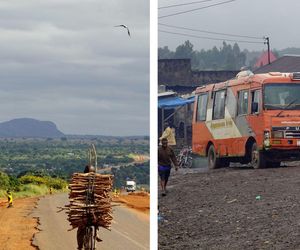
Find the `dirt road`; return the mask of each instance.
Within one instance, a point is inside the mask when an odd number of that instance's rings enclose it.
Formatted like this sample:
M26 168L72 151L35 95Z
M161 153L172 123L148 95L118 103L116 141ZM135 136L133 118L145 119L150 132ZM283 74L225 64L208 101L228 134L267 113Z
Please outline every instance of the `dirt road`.
M36 219L32 218L31 213L37 201L37 198L29 198L25 199L18 199L14 201L14 206L11 208L6 208L6 202L3 200L0 201L1 205L0 206L0 250L24 250L37 249L31 245L31 240L34 233L38 231L35 229L36 225Z
M256 170L245 167L234 167L209 171L203 171L195 169L173 173L170 180L169 192L166 197L159 197L160 212L163 218L159 223L159 249L280 249L300 249L300 164L294 166Z
M63 212L57 213L58 209L56 208L63 206L68 203L67 194L59 194L61 195L48 196L42 199L38 203L38 207L34 213L35 216L40 218L39 222L40 222L39 228L42 232L37 233L34 238L34 243L42 250L72 250L77 248L76 241L76 230L71 231L67 231L70 227L65 213ZM111 249L109 250L118 249L130 250L149 249L149 220L148 216L135 210L130 209L120 204L114 204L113 213L114 218L111 231L100 229L100 237L103 241L96 246L100 249Z

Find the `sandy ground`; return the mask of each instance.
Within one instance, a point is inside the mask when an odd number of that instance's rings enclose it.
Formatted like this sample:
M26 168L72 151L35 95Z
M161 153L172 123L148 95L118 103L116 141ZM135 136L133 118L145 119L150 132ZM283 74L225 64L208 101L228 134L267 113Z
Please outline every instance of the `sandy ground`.
M159 197L160 213L162 218L159 222L159 249L247 249L300 249L300 163L296 165L285 167L256 170L245 167L233 167L209 171L195 170L187 172L181 171L171 174L169 190L166 197Z
M6 208L6 200L1 199L0 204L0 250L24 250L37 249L31 245L31 241L33 236L37 231L36 227L37 225L37 220L30 215L37 202L38 198L28 198L24 199L20 199L14 200L14 206L11 208Z
M120 202L125 204L129 207L133 208L142 212L149 215L150 207L150 196L148 193L140 192L134 192L136 193L122 194L118 197L113 198L114 201L116 202Z
M0 201L0 250L23 250L38 249L30 244L34 234L39 230L36 229L38 221L31 214L36 205L38 198L25 198L23 199L15 199L13 208L6 208L7 205L6 200L2 199ZM125 204L129 207L136 209L142 212L146 215L150 214L149 213L149 195L143 195L122 195L118 198L113 200L121 202Z

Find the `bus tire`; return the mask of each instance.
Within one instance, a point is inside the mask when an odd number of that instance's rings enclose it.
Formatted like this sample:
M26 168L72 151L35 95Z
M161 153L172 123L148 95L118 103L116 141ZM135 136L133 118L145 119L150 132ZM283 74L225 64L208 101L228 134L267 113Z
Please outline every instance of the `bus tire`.
M255 169L265 168L266 164L266 161L263 152L260 151L258 147L256 142L255 141L252 145L251 150L251 166Z
M218 168L222 166L221 163L220 158L217 157L215 149L213 145L210 145L209 149L208 150L208 168L210 169L214 169Z

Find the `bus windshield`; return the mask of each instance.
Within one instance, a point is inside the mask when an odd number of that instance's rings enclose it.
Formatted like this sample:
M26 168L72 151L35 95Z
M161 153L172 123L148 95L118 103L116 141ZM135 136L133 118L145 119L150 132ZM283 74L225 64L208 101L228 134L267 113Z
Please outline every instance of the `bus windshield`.
M300 110L300 84L283 84L278 83L274 84L266 84L264 90L264 109L269 110Z

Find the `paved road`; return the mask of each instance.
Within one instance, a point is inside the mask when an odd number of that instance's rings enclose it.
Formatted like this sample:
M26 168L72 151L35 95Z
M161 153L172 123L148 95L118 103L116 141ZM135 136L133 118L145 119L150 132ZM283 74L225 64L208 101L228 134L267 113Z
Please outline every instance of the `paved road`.
M38 206L33 215L40 218L40 224L38 228L42 231L35 235L34 242L39 248L41 250L72 250L77 249L76 236L76 230L68 231L71 228L67 220L67 216L64 211L57 213L59 209L56 207L61 207L68 203L68 199L67 194L59 194L57 195L47 196L38 202ZM122 206L117 205L113 207L113 215L114 219L112 223L112 230L110 231L104 229L100 229L100 238L104 241L97 244L97 249L106 250L116 250L120 249L127 250L135 250L150 249L149 242L150 227L149 220L146 215L127 208Z

